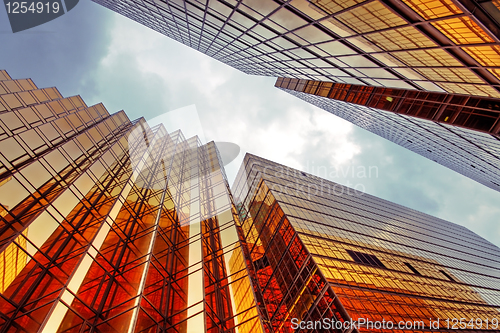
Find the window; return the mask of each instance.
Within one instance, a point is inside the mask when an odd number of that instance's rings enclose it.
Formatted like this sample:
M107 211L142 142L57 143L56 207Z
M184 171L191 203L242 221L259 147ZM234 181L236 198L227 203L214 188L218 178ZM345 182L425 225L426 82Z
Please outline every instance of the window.
M423 275L419 272L409 263L404 262L405 265L414 273L418 275Z
M442 270L438 270L451 281L455 282L457 281L448 274L444 271Z
M384 264L374 255L359 252L350 250L346 250L351 257L352 257L355 262L363 264L382 268L386 268Z

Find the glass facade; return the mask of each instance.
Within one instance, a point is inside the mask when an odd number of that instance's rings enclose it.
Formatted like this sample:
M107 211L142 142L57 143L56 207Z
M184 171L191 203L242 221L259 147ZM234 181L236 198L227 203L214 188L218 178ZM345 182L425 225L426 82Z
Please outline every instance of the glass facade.
M478 3L470 0L289 0L93 0L100 4L246 73L251 74L335 82L340 83L442 92L500 98L500 30L498 1Z
M451 332L467 318L467 332L500 331L500 249L468 229L249 154L246 155L231 192L215 143L202 144L196 136L186 139L180 131L167 133L162 124L151 128L142 118L130 122L123 110L110 115L102 104L87 106L80 96L64 97L54 88L38 88L30 79L14 80L4 71L0 71L0 332L76 333L195 332L225 333L282 332ZM400 325L389 329L376 326L380 323ZM314 328L299 326L305 322L313 323Z
M238 228L238 216L216 146L213 142L202 145L196 136L186 140L180 131L168 134L162 124L151 129L143 118L131 122L123 111L110 115L102 104L87 106L79 96L65 98L54 88L39 89L31 80L14 80L4 71L0 71L0 332L118 332L263 332L256 301L250 288L251 283Z
M385 107L377 104L378 109L352 105L351 101L339 102L294 91L289 92L322 108L496 190L500 190L499 100L500 96L500 1L452 0L162 0L92 0L100 4L248 74L321 82L326 86L348 87L359 101L367 91L404 92L404 95L386 96L404 102L405 114L398 116L379 111ZM432 113L445 123L440 125L430 121L423 121L412 117L428 118ZM486 135L475 131L489 132L495 136ZM338 94L333 97L343 101Z
M374 87L327 82L284 78L278 78L275 87L282 88L329 98L336 100L412 116L492 134L500 135L500 100L462 95L378 87Z
M295 331L316 332L349 332L356 321L354 332L455 332L459 329L465 332L499 331L500 299L500 249L464 227L419 212L261 158L247 153L232 189L238 203L241 226L240 232L244 235L257 297L262 303L262 310L266 332L293 332L300 321L306 328L311 322L312 328ZM317 322L347 329L321 329L315 326Z
M445 121L446 117L439 121L440 118L430 120L420 116L424 114L433 116L432 109L439 102L433 101L414 100L407 98L400 98L399 109L392 109L392 102L398 102L398 96L386 95L382 94L364 102L363 92L368 93L369 86L361 92L354 88L355 93L349 94L342 89L331 89L329 82L318 89L313 81L308 87L312 90L304 90L309 81L299 80L278 79L277 86L281 89L293 95L319 107L352 123L436 162L495 190L500 191L500 136L461 125L450 124L448 120L457 122L464 121L465 125L474 123L473 113L482 110L470 105L466 107L446 103L439 105L439 111L453 111L448 117L452 118ZM461 103L481 105L481 99L464 96L447 95L447 102L454 98L459 99ZM497 117L491 128L498 132L498 111L493 110L499 104L498 100L488 100L484 99L483 104L492 103L489 113ZM413 111L422 112L416 115L403 112ZM427 93L406 92L418 96ZM391 103L386 97L393 98ZM388 92L395 90L386 88ZM409 108L405 111L405 104ZM341 86L350 89L350 86ZM466 123L470 119L472 123Z

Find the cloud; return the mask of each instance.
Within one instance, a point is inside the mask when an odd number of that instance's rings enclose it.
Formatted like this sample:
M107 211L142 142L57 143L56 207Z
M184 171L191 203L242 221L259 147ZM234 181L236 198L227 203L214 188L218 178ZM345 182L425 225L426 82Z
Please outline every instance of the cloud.
M18 78L32 78L39 87L57 86L64 95L74 95L79 93L81 79L90 74L96 66L109 43L110 37L108 33L112 19L115 15L108 10L88 0L82 0L74 9L60 17L43 25L21 32L13 34L9 25L6 11L0 10L0 34L2 41L2 52L0 52L0 62L2 67L8 71L11 76Z

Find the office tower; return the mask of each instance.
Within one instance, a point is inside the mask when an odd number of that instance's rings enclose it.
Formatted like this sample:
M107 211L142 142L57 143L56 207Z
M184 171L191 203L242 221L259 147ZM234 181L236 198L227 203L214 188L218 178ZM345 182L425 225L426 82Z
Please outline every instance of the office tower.
M500 100L470 96L388 88L360 86L315 81L279 78L275 84L278 88L351 122L356 125L417 153L468 177L495 190L500 191Z
M343 1L339 0L242 0L212 0L208 1L190 0L135 1L131 0L93 0L100 4L248 74L273 76L374 86L379 86L494 97L500 98L500 13L498 1L434 0Z
M188 0L171 1L93 0L100 4L248 74L300 79L374 88L393 88L443 94L448 102L455 97L463 99L455 103L459 105L470 96L494 99L496 105L500 96L500 6L498 1L440 0L380 0L358 1L322 0L212 0L208 1ZM400 117L343 103L338 103L291 92L299 97L331 112L496 190L500 190L498 126L498 107L480 111L491 124L495 137L454 127L417 120L404 116ZM475 107L476 99L466 106Z
M480 317L484 331L497 331L500 312L500 249L466 228L340 185L247 153L232 189L240 210L241 232L245 238L248 255L252 261L252 279L255 283L256 296L262 303L262 313L267 332L291 332L301 321L306 325L327 319L326 323L337 325L332 319L351 329L351 320L365 325L355 327L358 332L419 332L426 331L453 332L454 318L467 318L467 323ZM462 331L480 332L479 320ZM342 330L329 329L323 331L338 332ZM385 330L379 328L385 320ZM307 332L323 332L317 329ZM486 329L486 318L490 324Z
M79 95L65 98L54 88L39 89L31 80L14 80L4 71L0 71L0 332L45 332L262 332L261 325L237 228L237 214L215 143L201 144L197 137L185 139L180 131L168 134L162 124L150 129L143 118L131 122L122 110L110 115L102 104L87 106Z

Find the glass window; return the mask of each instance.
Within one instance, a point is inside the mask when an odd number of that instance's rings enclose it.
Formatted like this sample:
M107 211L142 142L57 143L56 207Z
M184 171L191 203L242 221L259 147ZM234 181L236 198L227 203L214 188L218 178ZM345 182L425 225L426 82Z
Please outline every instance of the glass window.
M492 73L493 73L496 77L500 79L500 69L498 68L489 68L491 69L487 69Z
M460 67L463 65L443 49L431 49L427 50L422 50L406 51L394 52L390 54L405 63L409 66L434 67L446 66L455 67Z
M22 89L26 91L29 90L37 89L35 85L31 80L32 79L19 79L21 80L17 80L18 86L19 84L22 88Z
M10 131L14 131L20 128L24 128L24 125L20 119L16 116L14 112L8 112L0 115L0 120L4 123L3 127L10 130Z
M60 99L64 97L59 93L59 91L57 89L53 88L47 88L43 89L53 101L55 99Z
M26 91L27 92L20 92L19 95L23 102L27 105L29 105L36 104L37 102L30 93Z
M416 89L407 83L401 80L393 80L377 79L377 81L386 87L391 87L405 89L411 89L413 90Z
M363 56L359 55L354 56L338 57L338 59L347 64L351 67L357 68L360 67L378 67L378 65L377 65Z
M460 14L463 12L450 0L403 0L406 4L426 20L458 14Z
M37 189L42 185L52 178L51 174L45 169L39 161L35 161L26 167L21 170L21 174L26 178L35 189Z
M413 27L409 26L385 31L377 33L366 34L364 37L369 40L374 44L386 51L422 48L433 47L437 45L422 33Z
M51 123L47 123L49 124L45 124L39 127L40 130L49 142L51 142L57 138L61 137L60 136L59 134Z
M17 84L15 80L11 80L13 81L5 81L3 82L4 84L11 93L18 92L22 91L22 90Z
M315 20L321 19L322 18L327 15L327 13L315 6L310 3L306 0L292 0L289 4L308 16Z
M498 67L500 63L500 46L496 45L490 46L466 47L462 48L468 53L477 61L482 65L485 66Z
M282 37L279 37L274 39L273 38L272 43L274 43L280 46L285 49L295 48L296 46L296 45L290 42Z
M280 6L273 1L265 0L244 0L243 3L254 10L263 15L266 16Z
M293 32L297 35L301 37L307 41L308 42L312 44L328 41L333 40L333 38L322 31L315 27L310 25Z
M68 154L73 161L76 160L83 154L81 150L76 144L75 142L71 141L70 141L63 145L63 147L64 151Z
M415 70L422 74L428 79L432 81L440 81L457 82L480 83L486 83L474 73L470 70L466 68L415 68Z
M247 28L249 28L256 24L256 21L250 19L237 12L236 12L231 16L231 20L232 20L243 26Z
M338 41L333 41L335 42L329 42L321 44L317 44L316 46L321 49L328 53L328 54L332 56L343 55L358 54L354 50L347 46L343 43Z
M22 147L13 137L0 141L0 151L9 161L13 161L26 154L26 151Z
M240 10L255 18L260 21L261 20L263 19L263 16L257 12L250 8L242 4L241 3L238 7L238 10Z
M54 116L51 110L44 104L40 104L35 106L34 107L42 118L46 120L54 117Z
M70 135L73 130L72 126L70 124L66 118L60 118L55 121L56 126L60 129L59 130L65 135Z
M353 30L359 33L365 33L390 28L407 24L403 19L391 11L381 3L377 1L375 1L356 8L345 13L341 14L335 17Z
M32 108L25 108L20 110L19 111L20 115L25 119L27 123L32 124L37 122L40 121L39 117L36 115Z
M358 72L359 71L362 73L367 77L376 78L397 78L392 74L390 73L386 70L382 68L366 69L358 68Z
M347 27L347 26L343 24L337 20L333 18L329 18L331 19L324 20L320 22L320 24L336 34L342 37L345 37L350 36L355 34L355 32Z
M307 22L285 8L282 8L276 12L269 17L269 19L289 30L292 30L307 24Z
M500 93L490 86L482 85L465 84L447 83L438 83L439 87L440 86L448 92L453 93L470 95L483 96L498 98L500 98Z
M12 109L17 108L22 106L22 104L17 97L13 94L8 94L6 95L2 95L1 97L5 102L10 109Z
M365 0L312 0L311 2L315 5L323 10L327 13L329 14L333 14L344 9L351 7L355 5L364 1Z
M415 81L413 82L420 86L424 89L430 91L443 92L447 92L437 85L431 82L427 81Z
M0 188L0 203L8 210L13 208L21 201L26 198L30 194L21 184L17 179L13 178L11 180L3 184Z
M35 96L36 99L41 103L49 100L49 99L43 91L43 90L38 89L40 90L36 90L32 91Z
M31 150L34 151L41 146L45 144L44 140L38 135L34 129L32 129L19 134L22 139Z
M435 22L431 23L452 41L456 44L469 44L490 43L494 41L490 36L469 17L462 17L458 18L453 18L445 20Z

